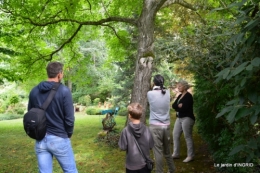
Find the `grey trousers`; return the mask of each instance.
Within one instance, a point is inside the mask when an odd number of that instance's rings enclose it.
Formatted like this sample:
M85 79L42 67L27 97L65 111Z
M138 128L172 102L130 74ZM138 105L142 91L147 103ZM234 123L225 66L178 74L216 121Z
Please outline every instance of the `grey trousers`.
M180 156L180 137L183 131L186 142L187 148L187 157L194 157L194 143L192 137L192 131L195 121L189 117L185 117L183 118L178 118L176 119L173 131L173 141L174 145L173 150L173 155L178 156Z
M164 159L165 157L168 167L170 173L174 173L175 168L173 160L171 156L170 145L170 126L158 125L150 125L150 127L149 128L152 134L154 141L155 144L153 148L153 151L155 159L155 172L158 173L163 173Z

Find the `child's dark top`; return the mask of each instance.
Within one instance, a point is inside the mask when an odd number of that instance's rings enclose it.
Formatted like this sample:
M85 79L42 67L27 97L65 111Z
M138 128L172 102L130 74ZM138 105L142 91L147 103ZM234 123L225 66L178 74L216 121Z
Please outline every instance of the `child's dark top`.
M146 158L150 159L150 151L153 147L154 146L154 142L150 131L143 123L137 124L133 124L131 121L123 130L120 137L118 144L120 149L126 151L126 168L130 170L138 170L143 168L146 164L145 160L140 153L138 149L134 140L134 136L135 136L136 139L143 153L146 157Z

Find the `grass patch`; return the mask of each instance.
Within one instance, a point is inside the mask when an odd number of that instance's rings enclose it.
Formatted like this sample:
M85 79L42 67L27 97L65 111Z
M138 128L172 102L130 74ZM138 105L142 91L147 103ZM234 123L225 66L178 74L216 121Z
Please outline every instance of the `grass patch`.
M121 173L125 172L124 163L125 152L120 151L118 148L113 148L103 143L96 142L97 135L102 129L102 125L101 120L105 116L93 115L89 116L84 114L77 113L75 117L76 117L74 133L72 137L72 143L77 164L78 171L81 173L93 172L94 173ZM26 173L34 173L38 172L37 167L37 162L34 150L34 140L28 137L23 130L22 119L15 119L17 120L0 121L0 139L1 143L0 148L0 173L13 173L17 172ZM117 124L116 127L121 130L124 126L125 121L125 117L121 117L117 116L116 119ZM63 173L57 161L54 159L53 172L56 173Z
M125 151L120 151L115 142L118 138L116 131L120 132L123 128L125 123L125 117L121 116L116 116L117 125L115 126L116 130L115 133L108 134L108 139L114 140L114 142L109 142L105 139L97 139L98 133L102 131L102 125L101 121L104 115L87 115L83 113L76 113L75 117L76 117L74 133L71 140L79 173L125 173ZM8 120L0 121L0 173L38 173L37 162L34 150L34 141L25 134L22 123L22 118L14 120ZM183 163L182 160L185 159L186 149L186 145L182 136L181 142L182 158L174 161L175 165L177 169L175 173L209 172L214 173L213 163L208 154L204 143L195 130L194 135L196 157L194 161L189 163ZM53 173L63 173L57 161L54 158ZM176 116L172 113L172 127ZM167 172L167 168L165 165L165 172Z
M23 114L8 114L4 113L6 114L0 114L0 121L5 120L9 120L21 118L25 115Z

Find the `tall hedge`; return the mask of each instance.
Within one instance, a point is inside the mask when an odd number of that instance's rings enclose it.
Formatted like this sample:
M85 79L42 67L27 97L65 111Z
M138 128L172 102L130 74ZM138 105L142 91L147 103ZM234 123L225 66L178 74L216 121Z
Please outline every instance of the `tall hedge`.
M190 26L185 28L178 39L175 39L172 44L169 44L167 50L172 50L171 55L171 62L175 62L175 68L182 68L182 71L187 71L193 75L194 81L194 106L196 118L196 125L201 136L207 142L215 163L233 165L228 167L217 167L220 171L230 173L251 173L259 171L257 167L260 155L259 119L260 107L260 44L259 11L255 12L258 4L254 4L253 1L245 1L238 3L233 3L230 7L236 7L236 10L232 9L236 17L212 21L208 21L207 25L199 25L195 27ZM249 163L251 166L239 167L235 167L235 163ZM186 64L181 66L177 64Z

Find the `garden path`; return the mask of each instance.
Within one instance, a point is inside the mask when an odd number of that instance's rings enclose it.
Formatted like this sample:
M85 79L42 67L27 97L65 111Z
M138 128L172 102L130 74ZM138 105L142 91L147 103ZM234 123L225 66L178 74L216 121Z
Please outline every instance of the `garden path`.
M185 140L183 135L182 133L181 140L181 154L180 159L174 159L174 162L176 169L175 173L218 173L215 168L214 166L214 162L210 154L207 146L205 142L198 133L196 126L196 122L193 131L193 135L195 150L195 157L193 161L187 163L183 163L183 161L186 157L186 145ZM171 118L172 130L176 117L174 112L171 112ZM173 143L172 141L172 145L173 147Z

